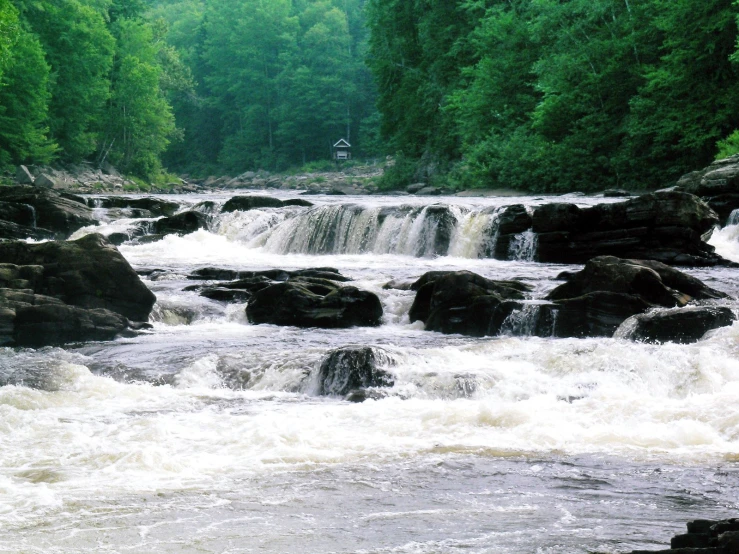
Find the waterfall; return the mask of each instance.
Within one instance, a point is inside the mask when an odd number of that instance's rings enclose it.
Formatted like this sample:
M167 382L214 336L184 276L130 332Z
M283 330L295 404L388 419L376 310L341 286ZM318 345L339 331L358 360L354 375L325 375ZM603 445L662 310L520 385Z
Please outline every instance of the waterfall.
M732 211L727 220L726 227L739 225L739 209Z
M493 256L498 239L500 206L495 208L478 211L470 211L460 214L459 221L452 238L449 250L449 256L465 258L484 258Z
M530 304L525 304L521 309L513 310L503 322L501 326L500 334L514 336L553 336L556 324L557 310L545 309L550 304L532 303Z
M522 261L535 261L538 249L538 235L530 230L516 235L512 238L509 246L508 259Z

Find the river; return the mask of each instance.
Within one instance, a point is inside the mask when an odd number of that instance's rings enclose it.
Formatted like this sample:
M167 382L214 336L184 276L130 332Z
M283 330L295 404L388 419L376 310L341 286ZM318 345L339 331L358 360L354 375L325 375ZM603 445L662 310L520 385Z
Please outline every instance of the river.
M414 292L382 288L390 280L411 280L432 269L467 269L493 279L520 279L532 285L535 299L555 287L558 272L579 268L531 262L536 237L522 236L513 243L515 262L482 258L494 233L496 208L508 204L538 205L552 198L425 198L317 196L315 208L285 207L215 215L212 230L119 248L157 296L152 331L133 338L41 350L0 348L0 552L25 553L411 553L622 553L637 548L664 548L688 519L734 517L739 506L739 324L715 331L694 345L646 345L618 339L550 339L514 335L481 339L427 332L407 319ZM243 304L222 304L185 291L191 271L208 266L244 270L306 268L332 266L381 298L385 314L381 327L325 330L249 325ZM315 395L315 368L328 350L347 345L381 345L399 360L389 397L357 404ZM446 256L433 256L433 222L423 216L428 204L449 204L457 221ZM711 286L739 297L739 269L688 270ZM711 241L724 256L739 262L739 225L715 231ZM106 209L96 209L101 225L74 234L130 230L133 220L106 221ZM209 199L215 204L196 207L214 214L229 195L175 196L187 208ZM588 206L605 200L572 195L563 199Z

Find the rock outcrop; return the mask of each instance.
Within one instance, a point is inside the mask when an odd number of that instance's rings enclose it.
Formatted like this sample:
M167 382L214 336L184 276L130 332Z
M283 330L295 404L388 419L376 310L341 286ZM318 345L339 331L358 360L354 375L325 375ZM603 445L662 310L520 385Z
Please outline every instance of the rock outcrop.
M292 199L284 201L275 198L263 196L237 196L228 200L222 207L221 212L226 213L237 211L246 211L254 209L267 208L278 208L288 206L300 206L309 207L314 205L310 202L302 199Z
M553 313L554 328L551 334L558 337L580 337L611 336L627 318L658 307L666 308L681 307L694 300L705 300L727 298L726 294L706 286L701 281L659 262L638 260L626 260L610 256L604 256L591 259L579 273L562 275L569 280L553 290L546 298L554 303L541 309Z
M9 242L0 244L0 259L10 263L0 264L0 344L37 347L89 340L109 340L126 330L143 328L156 299L116 249L98 235L89 235L77 241L30 244L23 242Z
M270 285L255 292L248 303L246 311L248 320L254 324L271 324L287 326L328 328L346 328L356 326L378 326L384 313L379 299L375 294L350 286L341 286L332 281L308 277L299 277L288 281Z
M670 549L660 550L640 550L632 551L631 554L736 554L739 550L739 517L725 520L694 520L687 523L687 533L674 536L671 540Z
M499 334L504 321L514 310L521 309L522 305L519 301L524 299L528 286L517 281L492 281L469 271L457 272L428 272L410 287L417 292L409 314L411 322L423 320L426 330L450 334L457 333L470 336L491 336Z
M396 361L388 351L378 347L350 346L331 351L322 361L318 370L317 379L317 394L322 395L345 396L353 393L353 399L359 396L356 392L370 388L389 387L394 386L394 377L387 369L396 365Z
M43 278L32 288L34 293L55 297L70 305L92 309L101 308L120 314L134 321L146 321L156 299L154 295L141 281L138 276L118 250L99 235L92 234L75 241L28 244L24 242L9 242L0 244L0 260L18 266L39 266L43 268Z
M92 212L84 203L80 203L74 196L61 194L53 190L31 186L11 186L7 187L0 187L0 202L32 207L35 214L35 224L31 227L37 227L54 233L55 237L60 239L68 237L77 230L83 227L97 224Z
M109 197L100 197L90 198L86 201L90 207L111 208L125 208L145 210L154 217L161 217L159 216L173 217L180 207L178 203L153 197L135 198L120 196L111 196Z
M154 233L161 235L172 234L185 235L201 229L208 229L209 225L209 220L208 216L200 212L192 211L186 211L170 217L166 217L158 220L153 224Z
M651 259L672 265L709 266L726 263L704 239L719 222L718 214L696 196L680 192L664 191L645 195L623 202L581 208L574 204L556 203L543 205L533 210L532 229L538 236L537 260L546 263L585 263L594 256L610 255L625 258Z
M739 155L735 155L728 158L718 160L701 170L689 173L681 177L677 184L680 188L699 196L719 215L721 224L725 225L733 210L739 209Z

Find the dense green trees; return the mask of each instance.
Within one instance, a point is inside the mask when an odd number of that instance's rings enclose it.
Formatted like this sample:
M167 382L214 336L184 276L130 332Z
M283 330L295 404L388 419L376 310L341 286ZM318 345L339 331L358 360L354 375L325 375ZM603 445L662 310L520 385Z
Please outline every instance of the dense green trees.
M36 1L16 0L11 4L4 1L0 12L0 163L45 163L56 157L63 161L100 160L106 157L120 165L121 169L145 176L160 171L159 154L166 148L168 137L174 133L174 120L165 96L161 78L164 64L160 53L168 47L154 36L154 25L144 18L144 4L138 0L42 0Z
M169 26L169 42L181 52L195 79L195 94L177 94L172 100L179 125L184 128L185 140L171 148L164 158L169 165L196 171L278 169L330 157L332 144L343 137L351 140L356 151L370 150L373 127L377 121L372 80L364 61L366 49L367 29L364 23L362 0L202 0L163 0L153 9L153 14L166 20ZM363 140L366 133L371 140Z
M541 190L599 189L611 186L643 187L665 185L684 172L709 162L717 151L717 142L739 127L739 72L730 58L736 47L738 8L732 0L506 0L468 0L457 2L370 0L371 64L377 78L384 130L393 147L419 160L417 176L430 166L455 165L448 179L469 185L514 187Z

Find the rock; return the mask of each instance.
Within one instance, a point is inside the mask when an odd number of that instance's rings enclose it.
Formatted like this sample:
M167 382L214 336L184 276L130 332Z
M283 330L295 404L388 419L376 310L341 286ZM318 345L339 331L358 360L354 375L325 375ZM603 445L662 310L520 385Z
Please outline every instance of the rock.
M386 369L396 365L396 360L384 349L377 347L354 347L350 346L331 351L322 361L318 371L318 395L344 396L350 393L354 394L352 401L358 402L361 389L366 399L367 394L363 389L378 387L393 387L395 378Z
M112 208L132 208L145 210L156 217L173 217L180 207L178 203L173 202L152 197L138 198L133 198L121 196L110 196L112 197L89 198L88 202L91 207Z
M470 336L490 336L499 334L504 321L513 311L522 307L519 301L524 299L524 292L530 290L528 286L516 281L493 281L471 272L461 271L457 272L429 272L412 285L412 289L417 290L417 294L409 313L411 322L419 320L424 322L426 330L437 331L447 334L457 333Z
M569 280L552 291L546 298L555 304L542 308L557 315L551 319L556 321L552 334L559 337L611 336L626 319L656 307L669 308L683 306L693 300L727 298L725 294L706 286L698 280L658 262L637 260L625 260L609 256L602 256L590 260L582 271L568 275Z
M701 197L713 209L717 212L721 220L721 224L725 225L729 216L733 210L739 209L739 155L735 155L728 158L716 161L701 170L692 172L681 177L677 184L682 188Z
M128 320L119 314L103 309L84 309L68 305L46 304L36 306L20 307L16 308L15 323L13 337L15 346L38 347L53 345L60 345L71 342L111 340L128 328Z
M415 183L410 185L406 188L406 192L413 194L414 194L427 187L427 183Z
M36 223L35 218L35 212L34 208L27 204L4 202L0 202L0 220L9 222L28 227L35 227Z
M493 257L500 260L505 260L509 259L509 253L511 242L515 237L531 228L532 224L532 218L525 206L520 204L503 207L498 214L493 224L492 228L487 231L494 240L491 250L484 253L485 257Z
M718 551L724 554L734 554L739 553L739 531L728 531L718 535Z
M100 235L92 234L75 241L32 244L21 242L9 242L0 244L0 260L19 266L43 266L43 279L33 290L37 294L54 297L70 305L88 309L105 309L121 315L134 321L146 321L156 300L155 296L141 281L138 276L118 250Z
M31 173L25 165L19 165L16 170L16 182L21 185L33 185L35 180L34 176Z
M311 207L315 204L303 199L289 199L282 202L283 206L294 206Z
M447 254L453 233L457 222L455 217L448 206L437 205L433 205L426 208L426 224L431 224L432 228L425 232L424 236L429 237L433 236L433 250L431 254L435 256L443 256Z
M600 255L611 255L626 258L652 259L675 265L707 266L728 263L715 253L713 247L704 242L705 237L719 221L717 214L706 204L693 195L679 192L663 192L644 195L621 203L603 204L587 208L581 208L573 204L554 203L541 206L535 209L532 218L532 230L538 234L537 260L546 263L584 263L591 258Z
M619 189L608 189L603 191L603 196L606 198L627 197L631 197L632 195L631 193L625 190Z
M283 207L284 203L280 200L275 198L262 196L237 196L228 200L223 206L221 210L222 213L227 213L235 211L247 211L252 209L269 208L276 208Z
M201 229L208 229L208 216L200 212L192 211L186 211L170 217L161 219L154 222L153 230L155 234L175 234L182 235L191 233Z
M43 240L52 239L56 236L53 232L43 229L23 226L10 222L0 220L0 239L6 239L19 240L26 239Z
M64 197L55 191L43 188L24 186L12 186L8 187L0 187L0 201L9 203L24 204L34 208L36 216L36 226L53 232L59 238L66 238L79 229L83 227L97 224L90 209L80 203Z
M57 187L58 185L55 179L48 175L41 172L35 179L33 184L37 187L49 188L52 189Z
M319 268L312 268L290 271L280 269L276 269L260 271L239 271L227 269L213 268L204 268L197 270L187 277L188 279L195 280L228 280L241 279L264 278L273 281L277 281L284 282L291 278L300 277L313 277L325 279L338 282L346 282L352 280L340 274L337 269L328 267L321 267Z
M382 307L378 297L372 293L360 290L351 286L341 287L327 280L323 280L330 285L290 281L272 285L256 292L249 303L246 311L249 321L254 324L267 323L286 326L332 328L346 328L354 326L379 326L383 313Z
M443 194L443 190L438 187L428 186L417 190L415 194L423 196L435 196Z

